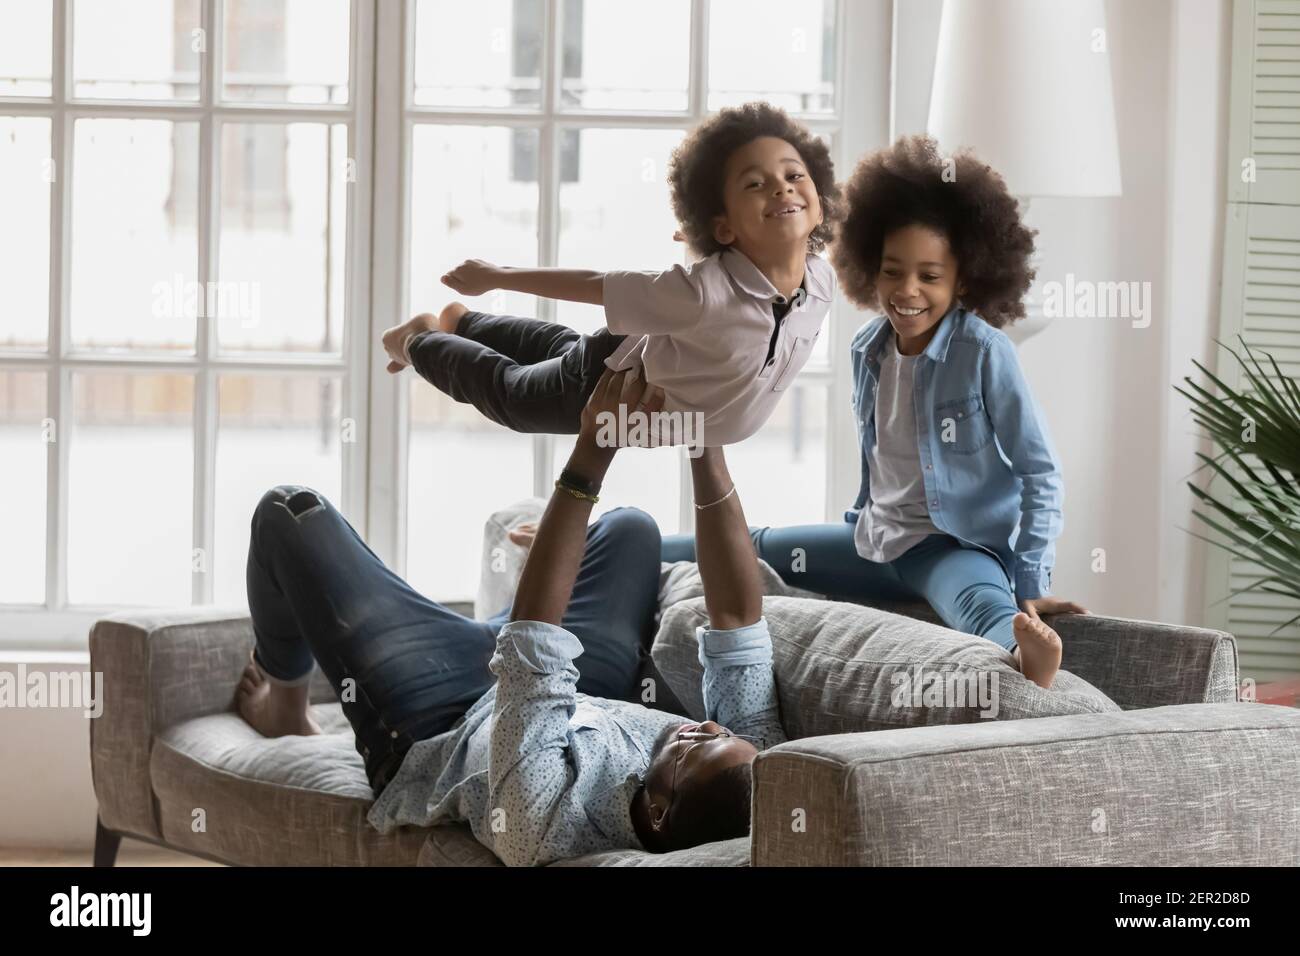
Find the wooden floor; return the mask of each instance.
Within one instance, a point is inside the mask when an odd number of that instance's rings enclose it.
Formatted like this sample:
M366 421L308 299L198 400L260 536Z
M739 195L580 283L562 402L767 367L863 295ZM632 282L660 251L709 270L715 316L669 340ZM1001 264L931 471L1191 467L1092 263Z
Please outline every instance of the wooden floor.
M74 850L31 848L12 848L0 847L0 867L21 866L44 866L57 867L90 866L92 861L92 849ZM162 867L189 866L213 866L220 865L196 857L124 838L117 857L117 866Z

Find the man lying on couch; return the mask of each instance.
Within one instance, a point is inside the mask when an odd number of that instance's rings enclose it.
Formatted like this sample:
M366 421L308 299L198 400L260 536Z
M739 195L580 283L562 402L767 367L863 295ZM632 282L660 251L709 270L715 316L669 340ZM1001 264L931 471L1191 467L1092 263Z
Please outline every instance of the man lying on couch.
M699 724L634 703L640 646L652 622L658 586L659 532L651 518L634 509L615 509L588 527L591 507L616 450L596 444L598 416L633 400L642 384L606 372L584 411L578 440L532 542L508 620L472 621L427 600L385 567L323 496L299 486L278 486L264 496L253 517L248 570L248 597L256 645L238 690L240 712L265 736L319 733L308 712L308 685L314 659L338 692L377 797L368 818L383 833L397 826L463 822L508 865L533 865L610 849L637 848L662 852L745 835L750 830L751 764L757 751L784 740L771 664L771 642L762 612L761 578L749 530L720 448L691 459L697 514L697 556L710 626L698 630L708 720ZM648 412L663 407L657 388L639 408Z

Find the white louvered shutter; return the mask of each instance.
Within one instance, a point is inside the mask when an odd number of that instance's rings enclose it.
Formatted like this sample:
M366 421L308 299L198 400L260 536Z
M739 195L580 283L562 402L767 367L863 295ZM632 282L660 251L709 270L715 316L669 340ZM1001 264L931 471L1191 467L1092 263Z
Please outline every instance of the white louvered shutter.
M1300 0L1238 0L1234 5L1232 78L1222 297L1221 340L1240 351L1239 333L1253 349L1271 354L1287 377L1300 380ZM1264 683L1300 673L1300 622L1271 634L1282 623L1300 612L1300 603L1278 595L1250 591L1222 601L1223 596L1262 576L1262 568L1213 548L1207 566L1207 621L1238 637L1242 675ZM1217 355L1218 375L1235 388L1245 381L1235 360L1222 350ZM1233 495L1226 483L1216 482L1213 489L1222 499Z

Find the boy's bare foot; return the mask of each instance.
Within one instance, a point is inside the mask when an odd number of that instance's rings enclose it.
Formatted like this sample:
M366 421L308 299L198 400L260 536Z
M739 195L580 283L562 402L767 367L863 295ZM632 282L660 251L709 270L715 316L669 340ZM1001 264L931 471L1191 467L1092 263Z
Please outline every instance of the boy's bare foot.
M311 716L308 707L309 685L291 687L270 683L251 656L238 685L237 698L239 712L249 724L266 737L277 737L289 735L314 735L323 733L320 726Z
M1020 666L1021 672L1029 679L1045 688L1050 687L1060 667L1062 656L1062 641L1055 631L1040 620L1036 620L1021 611L1013 620L1013 634L1017 644L1017 653L1013 654Z
M404 350L408 339L418 333L435 330L454 334L461 318L469 309L460 302L453 302L444 307L437 317L429 313L421 313L401 325L391 327L382 334L382 343L389 359L386 369L390 374L396 374L407 367L409 357Z
M391 327L383 332L381 340L388 357L387 369L389 373L396 374L409 365L404 349L407 338L415 334L437 329L437 318L430 313L421 313L403 324Z
M445 306L438 316L437 324L440 331L455 334L461 317L470 310L460 301L454 301Z

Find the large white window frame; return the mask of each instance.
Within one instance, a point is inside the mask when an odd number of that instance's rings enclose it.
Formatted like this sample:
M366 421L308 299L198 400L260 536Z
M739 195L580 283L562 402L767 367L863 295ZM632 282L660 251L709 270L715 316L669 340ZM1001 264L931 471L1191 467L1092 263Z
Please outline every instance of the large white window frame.
M539 130L538 266L558 265L560 130L588 128L624 129L688 129L707 116L710 0L691 0L688 105L686 112L668 112L561 108L562 2L545 0L540 109L457 109L413 105L415 0L380 6L377 39L376 167L399 172L396 188L375 199L375 261L372 340L390 323L388 316L408 314L409 206L413 130L417 123L531 128ZM868 148L885 144L889 128L889 71L893 9L889 0L838 0L837 12L834 113L798 116L811 130L830 136L838 174L843 178L852 161ZM373 421L370 474L370 546L401 575L406 569L406 494L408 413L403 380L372 374L371 405ZM848 407L850 388L846 348L862 317L842 301L831 315L829 365L804 370L799 381L824 388L829 406L825 519L838 521L857 490L858 448ZM534 436L531 470L534 495L549 496L556 468L553 436ZM679 516L681 530L693 529L688 458L680 455ZM538 299L538 318L555 320L555 302Z
M219 374L235 372L342 376L342 418L356 421L356 442L342 442L342 508L364 536L366 523L364 487L369 318L370 208L374 98L374 0L352 0L350 12L349 93L347 105L222 102L224 0L201 0L200 22L206 49L200 57L199 100L186 102L73 98L73 0L53 0L52 97L0 98L0 115L49 118L55 179L51 187L49 323L47 349L41 353L0 352L0 370L45 372L47 415L56 422L55 440L47 445L45 603L0 606L0 644L12 647L83 647L88 624L123 605L67 604L69 451L72 373L87 370L187 374L194 379L192 546L211 554L215 536L217 389ZM347 126L348 157L355 160L356 181L335 186L348 189L342 342L340 355L218 355L215 321L199 316L196 325L195 354L190 357L121 355L70 348L71 217L74 123L81 118L151 119L199 124L198 241L197 280L201 289L218 275L218 248L221 130L226 123L315 123ZM210 561L208 571L193 573L191 604L210 604L213 592Z
M408 311L409 207L413 126L422 122L534 127L540 129L539 265L557 264L559 128L687 128L706 116L709 0L692 0L689 109L682 114L559 109L560 0L545 0L547 38L542 65L541 111L440 109L412 105L414 0L352 0L348 105L284 105L217 102L222 80L221 31L225 0L202 0L201 19L208 47L201 61L200 99L195 103L71 99L72 0L53 0L54 55L51 98L0 98L0 115L49 117L57 179L51 195L50 329L47 353L0 353L0 369L47 372L47 414L61 424L71 406L70 373L83 369L188 373L195 376L193 546L209 548L214 540L216 385L219 372L331 373L343 376L342 415L355 421L356 442L343 444L342 510L379 557L400 574L406 573L406 379L385 373L380 333ZM224 122L309 122L345 124L357 175L348 192L344 335L340 357L217 355L213 323L199 318L194 358L127 356L69 353L69 314L72 128L79 117L146 118L198 122L200 129L198 282L217 276L216 194L220 157L219 127ZM813 130L831 134L838 177L845 178L857 157L888 142L891 130L895 0L838 0L834 115L802 117ZM47 448L46 603L0 606L0 648L84 650L88 625L123 606L66 605L68 443L56 440ZM836 522L857 491L859 456L849 402L848 344L864 316L845 301L837 303L829 331L829 365L802 372L802 381L824 387L829 405L825 519ZM531 469L535 494L548 495L554 474L553 438L537 436ZM682 528L692 527L688 463L683 456L680 508ZM195 574L192 604L211 602L211 574ZM539 317L554 317L554 303L539 299Z

